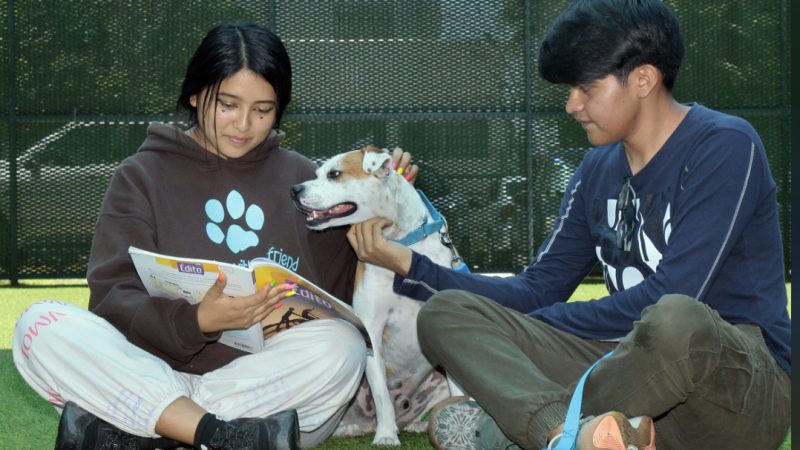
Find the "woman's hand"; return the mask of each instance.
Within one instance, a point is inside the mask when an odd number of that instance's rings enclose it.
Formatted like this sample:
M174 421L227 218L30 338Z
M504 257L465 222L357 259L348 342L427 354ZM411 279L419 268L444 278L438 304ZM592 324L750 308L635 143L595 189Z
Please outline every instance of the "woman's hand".
M198 322L200 330L205 333L211 333L223 330L247 328L256 323L260 322L270 313L281 306L281 300L294 294L294 285L289 283L272 286L266 285L253 295L238 297L231 297L223 293L224 288L227 282L227 278L221 271L218 279L206 293L198 309Z
M388 241L382 234L383 229L393 223L385 218L373 218L364 222L352 225L347 234L348 240L358 256L359 260L371 263L388 269L402 276L407 276L410 269L412 257L412 251L406 247L394 242Z
M395 147L392 152L392 168L405 177L412 185L415 181L419 171L419 167L415 164L411 164L412 158L411 154L402 150L401 148Z

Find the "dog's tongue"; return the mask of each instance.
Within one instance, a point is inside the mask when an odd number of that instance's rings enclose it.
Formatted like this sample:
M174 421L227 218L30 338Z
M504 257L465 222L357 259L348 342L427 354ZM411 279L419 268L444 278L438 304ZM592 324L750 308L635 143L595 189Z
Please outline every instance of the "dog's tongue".
M348 211L354 207L350 204L348 204L342 203L328 210L328 213L333 215L338 214L340 214Z
M338 216L343 214L349 211L353 208L353 205L345 203L341 203L327 210L312 210L307 220L312 221L323 221L328 219L332 216Z

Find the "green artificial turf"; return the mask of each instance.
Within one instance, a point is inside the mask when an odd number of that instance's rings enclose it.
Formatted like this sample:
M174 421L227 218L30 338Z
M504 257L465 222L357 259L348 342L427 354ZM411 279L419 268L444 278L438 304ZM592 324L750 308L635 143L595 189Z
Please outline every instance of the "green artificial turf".
M50 282L44 281L31 282L19 287L0 286L0 378L4 381L0 387L0 449L53 449L58 421L58 417L53 408L30 389L20 376L13 364L10 348L12 331L17 318L30 304L42 299L57 299L85 307L88 300L88 290L83 280L70 280L66 286L64 279ZM325 450L346 450L371 449L372 436L368 435L360 438L330 439L317 448ZM432 448L425 434L401 433L401 449L428 449ZM606 291L603 283L588 283L581 286L572 298L583 299L602 297ZM791 450L791 432L778 450ZM786 289L791 292L789 284Z

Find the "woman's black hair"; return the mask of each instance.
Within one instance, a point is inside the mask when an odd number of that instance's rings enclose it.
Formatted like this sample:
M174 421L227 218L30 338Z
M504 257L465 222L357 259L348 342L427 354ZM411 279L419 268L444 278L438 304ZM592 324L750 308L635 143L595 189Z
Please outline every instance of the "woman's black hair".
M671 91L685 53L677 16L660 0L575 0L555 21L540 46L538 58L539 73L546 80L553 83L562 83L574 86L587 84L610 75L625 83L632 70L641 65L651 64L661 72L664 86Z
M190 96L199 95L205 88L205 107L210 108L216 104L216 96L222 81L243 69L248 69L258 74L271 84L277 96L276 114L273 128L279 128L281 118L291 99L291 67L288 54L279 37L266 28L251 22L234 22L217 25L208 32L195 52L188 64L177 106L189 112L188 124L190 128L198 125L198 111L190 102Z

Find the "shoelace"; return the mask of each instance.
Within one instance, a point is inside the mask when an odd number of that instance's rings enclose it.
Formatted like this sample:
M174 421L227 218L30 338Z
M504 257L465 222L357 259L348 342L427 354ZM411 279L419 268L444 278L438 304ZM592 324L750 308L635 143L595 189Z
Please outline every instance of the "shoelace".
M544 450L553 450L557 448L561 440L564 433L560 433L554 437L548 444L547 448ZM596 417L591 415L583 418L579 421L578 430L579 431L585 423L590 421Z

